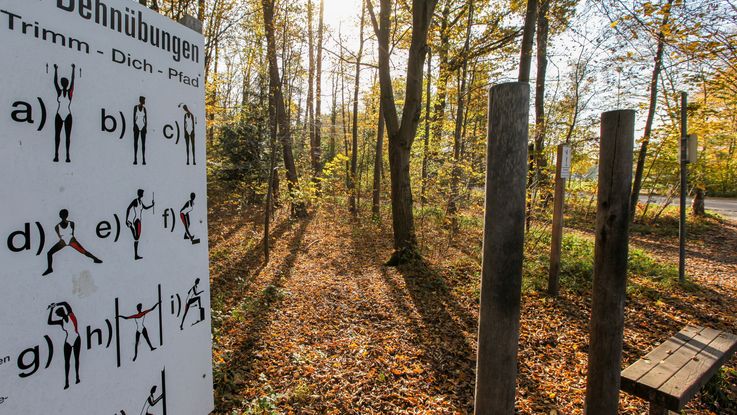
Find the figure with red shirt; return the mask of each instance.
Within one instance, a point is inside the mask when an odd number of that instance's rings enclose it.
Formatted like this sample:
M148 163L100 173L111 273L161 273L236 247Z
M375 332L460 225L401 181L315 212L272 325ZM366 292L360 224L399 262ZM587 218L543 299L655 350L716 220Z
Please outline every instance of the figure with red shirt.
M79 359L81 348L81 339L78 330L78 321L70 305L65 301L60 303L53 303L48 306L49 313L48 320L48 325L59 325L65 333L65 342L63 347L65 363L65 389L69 389L69 375L72 355L74 359L74 365L76 377L76 384L80 384L79 371Z
M156 348L152 346L145 323L146 315L161 304L157 303L149 309L145 310L142 309L142 304L138 303L136 308L138 312L128 316L121 316L121 318L129 320L129 319L133 319L136 325L135 350L133 361L136 361L141 336L143 336L148 345L153 352Z

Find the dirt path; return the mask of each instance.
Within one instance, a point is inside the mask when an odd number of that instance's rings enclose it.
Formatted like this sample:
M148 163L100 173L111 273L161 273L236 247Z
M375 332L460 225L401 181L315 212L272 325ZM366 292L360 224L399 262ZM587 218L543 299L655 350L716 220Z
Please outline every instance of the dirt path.
M243 396L273 398L281 411L300 413L368 414L373 413L463 413L470 410L472 374L469 370L475 354L470 340L476 319L442 291L447 290L442 281L424 276L414 277L377 265L377 258L388 257L390 247L371 243L376 239L365 234L366 230L333 223L323 225L322 218L287 225L271 256L278 259L251 276L255 280L240 288L219 280L229 271L214 272L215 296L224 296L231 310L248 310L225 315L219 327L220 333L228 326L227 333L216 348L216 364L223 358L217 371L223 374L222 383L229 386L230 393L218 395L218 414L253 406L249 399L241 403ZM245 290L239 299L228 294L239 288ZM221 252L221 243L215 243L212 251Z
M379 265L390 254L389 230L375 225L357 226L333 219L346 213L326 211L301 222L278 220L272 236L275 240L270 264L262 264L258 219L222 214L211 225L211 262L213 289L214 352L217 414L466 414L472 412L476 333L478 266L473 258L452 246L427 256L426 262L400 270ZM588 296L565 293L555 301L532 292L523 296L523 308L517 407L522 414L581 413L585 385L587 328L589 311ZM700 287L694 291L674 291L661 295L653 282L634 280L637 289L654 297L638 295L628 302L624 360L632 361L646 353L648 347L689 321L736 330L735 250L710 260L725 243L737 248L737 229L725 227L723 235L716 235L707 245L693 247L694 260L689 267ZM635 242L668 258L673 247L655 240L640 238ZM647 409L641 400L623 396L620 413L639 414ZM716 283L705 279L711 274L699 272L707 265L722 276ZM698 402L690 413L709 414Z

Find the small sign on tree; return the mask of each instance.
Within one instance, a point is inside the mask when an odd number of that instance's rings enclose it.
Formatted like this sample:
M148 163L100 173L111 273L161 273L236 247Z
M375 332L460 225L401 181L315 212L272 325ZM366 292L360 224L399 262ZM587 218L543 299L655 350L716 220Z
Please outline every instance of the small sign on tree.
M570 178L571 172L571 147L565 144L561 146L561 154L560 152L561 161L560 178L566 179Z

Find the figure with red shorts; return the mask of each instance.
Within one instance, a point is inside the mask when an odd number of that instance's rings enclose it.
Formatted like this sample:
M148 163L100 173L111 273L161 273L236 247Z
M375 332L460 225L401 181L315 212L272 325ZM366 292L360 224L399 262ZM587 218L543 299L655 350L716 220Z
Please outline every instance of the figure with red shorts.
M61 220L55 227L55 231L60 240L56 244L51 247L47 253L47 268L42 275L45 276L53 272L53 255L65 247L70 246L82 254L91 259L96 263L102 263L102 261L89 252L76 240L75 233L75 226L74 222L68 220L69 213L67 209L63 209L58 213Z
M191 220L190 218L190 214L194 207L195 193L191 193L190 198L183 206L180 211L180 218L184 226L185 231L184 235L184 239L190 240L192 244L197 244L201 241L192 235L190 229Z
M138 189L137 194L137 198L132 201L129 205L126 212L126 224L131 231L134 241L134 259L137 260L142 259L138 252L138 246L142 231L142 215L143 211L152 208L156 202L152 199L151 205L144 205L143 198L144 192L142 189Z
M121 316L121 318L129 320L130 319L134 319L136 326L135 347L135 351L133 361L136 361L141 336L143 336L146 342L152 351L156 350L156 348L152 346L145 323L146 315L161 304L157 303L147 310L142 310L142 304L140 303L136 306L137 312L134 314L127 316Z
M81 348L81 338L78 331L78 321L70 305L65 301L60 303L53 303L48 306L49 311L48 322L49 325L59 325L65 333L65 342L63 347L65 364L65 378L66 380L64 389L69 389L69 375L72 356L74 357L75 363L76 384L80 384L79 373L79 359Z

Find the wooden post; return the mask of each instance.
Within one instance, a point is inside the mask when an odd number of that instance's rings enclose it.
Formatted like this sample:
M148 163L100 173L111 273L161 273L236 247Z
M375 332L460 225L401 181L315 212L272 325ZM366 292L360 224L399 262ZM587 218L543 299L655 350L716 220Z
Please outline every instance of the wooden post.
M198 33L203 34L203 22L192 16L187 14L185 14L179 21L179 23L193 30Z
M563 213L565 197L565 188L566 180L569 176L570 168L570 159L565 160L570 153L570 147L564 144L559 144L557 150L556 175L555 186L554 205L550 260L548 287L548 293L550 296L557 297L559 293L559 276L561 257L562 236L563 222ZM564 166L565 161L568 165ZM562 168L567 167L566 171Z
M597 219L596 223L593 295L590 329L590 341L585 411L589 415L616 415L618 410L620 379L628 257L629 216L632 176L635 110L618 110L602 113L601 118L601 139L599 164Z
M687 127L687 96L686 92L681 92L681 127L680 150L680 198L679 205L680 209L679 222L679 281L681 284L685 283L686 231L686 211L687 179L688 172L687 161L688 140Z
M489 116L484 231L477 364L477 373L475 395L475 415L496 414L500 415L513 414L514 410L520 311L522 264L523 258L529 103L529 84L525 82L515 82L497 85L491 88L489 99Z

